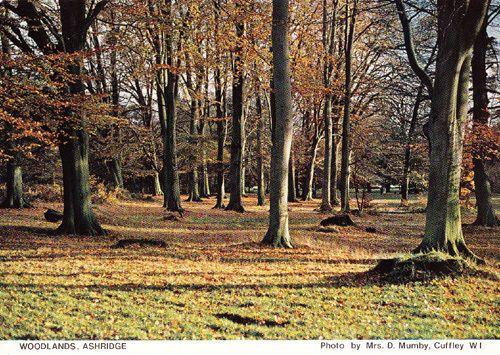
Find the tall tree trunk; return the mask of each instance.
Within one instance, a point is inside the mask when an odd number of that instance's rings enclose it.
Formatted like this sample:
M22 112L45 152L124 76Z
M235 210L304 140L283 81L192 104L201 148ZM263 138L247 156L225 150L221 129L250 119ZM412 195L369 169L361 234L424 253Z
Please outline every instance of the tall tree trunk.
M314 136L311 146L310 160L309 161L306 169L306 173L304 179L304 184L302 194L302 201L309 201L313 199L313 189L314 175L316 160L317 152L320 139Z
M116 188L124 189L124 186L121 160L122 159L117 156L110 159L107 163L108 168L111 174L112 182L113 186Z
M333 70L332 56L334 49L334 42L335 38L337 1L334 1L331 18L329 23L327 9L327 0L323 0L323 8L322 40L324 53L323 74L323 82L326 92L324 99L323 118L325 130L324 162L323 169L322 194L322 200L320 208L321 211L332 211L331 200L331 193L332 177L331 173L333 146L332 97L330 89L331 74Z
M288 212L288 169L292 139L293 127L293 122L291 113L292 105L289 59L288 30L288 0L273 0L273 18L272 35L273 57L273 74L275 86L275 110L276 117L274 137L271 159L270 206L269 227L262 243L276 247L292 247L289 231Z
M117 46L119 27L113 24L113 29L111 30L110 43L112 48L110 56L111 72L111 94L113 109L113 115L118 118L119 114L119 85L117 63L117 55L116 44ZM122 156L121 149L118 149L118 151L111 159L110 165L114 186L123 190L124 186L122 168ZM121 130L119 126L115 126L114 129L117 134L119 147L122 145L121 138ZM111 18L114 23L115 20L115 15L113 11L111 13Z
M429 126L430 156L429 186L425 233L422 241L416 252L440 251L453 255L460 255L480 261L466 246L462 231L459 195L464 127L467 117L469 80L472 49L475 38L481 27L486 14L487 0L471 2L464 0L452 3L441 0L438 4L438 50L436 66L436 73Z
M348 1L346 4L346 15L345 38L345 73L344 110L342 128L342 152L340 189L341 195L341 212L350 212L349 200L350 198L349 192L350 168L351 145L350 140L350 128L351 84L351 63L353 39L355 28L357 13L357 0L354 0L352 12L351 14L349 10Z
M225 195L224 170L224 151L227 128L225 116L226 116L225 99L225 91L223 91L220 64L216 66L214 73L214 86L216 106L217 151L217 166L216 195L216 203L214 208L219 209L225 208L224 201ZM214 35L216 54L220 63L220 51L218 43L220 14L220 0L215 0L214 5L215 28Z
M189 189L187 201L197 202L201 202L201 199L199 191L198 166L197 156L198 152L198 138L199 130L198 132L199 114L200 110L198 97L199 93L199 78L197 78L197 82L195 85L192 75L191 57L186 53L187 72L186 75L186 84L191 96L191 106L190 129L189 131L190 135L189 139L196 156L191 163L191 169L188 174L188 179Z
M205 138L206 134L206 125L204 120L201 120L199 126L199 134L201 138L201 164L200 171L201 175L200 179L201 197L207 198L211 195L209 179L208 166L206 150ZM207 117L209 116L204 116Z
M256 90L256 112L258 121L257 138L257 185L258 189L257 194L257 205L261 206L265 205L265 185L264 174L263 151L263 139L262 135L264 134L265 124L264 118L262 112L262 104L259 90Z
M224 151L226 135L226 130L225 113L223 109L223 95L220 69L216 68L214 80L215 84L216 113L217 117L216 125L217 135L217 175L216 198L216 203L214 208L225 208L224 203L225 192L224 179Z
M290 153L290 156L288 172L288 202L297 202L296 176L295 162L294 157L293 148Z
M239 212L245 212L242 202L243 168L243 141L244 129L243 106L243 91L244 79L242 63L243 48L241 43L238 43L234 56L233 85L232 89L233 93L232 98L233 102L232 121L231 161L230 164L230 197L226 210L231 210ZM243 23L236 24L236 34L239 42L244 35L245 27Z
M4 201L0 204L0 208L24 208L30 205L24 200L23 193L22 168L18 163L18 159L14 157L12 160L8 161L6 165L6 197Z
M163 195L163 191L161 186L159 173L155 170L153 176L152 175L153 181L153 195L155 196L159 196Z
M62 234L97 235L106 234L97 220L92 209L89 182L89 166L88 162L89 144L88 135L85 131L85 113L72 111L67 113L78 118L78 127L66 125L66 140L59 145L63 171L64 207L64 215L62 223L58 228L58 232ZM59 0L62 30L65 52L70 53L78 52L83 49L85 44L86 31L82 31L86 20L84 0L75 0L70 2ZM75 64L70 65L69 70L77 79L69 85L69 93L73 95L81 95L86 91L81 78L82 70L82 61L77 59Z
M339 205L338 194L338 187L337 189L338 181L338 150L339 146L338 131L338 122L334 126L332 142L332 152L331 175L331 191L330 195L331 201L331 206L335 206Z
M170 211L183 212L184 210L181 205L179 178L177 160L177 143L176 122L177 114L176 110L177 94L175 88L177 75L169 71L168 76L168 82L165 89L166 117L166 121L162 130L164 154L163 158L164 164L163 168L164 172L163 176L164 182L164 206Z
M405 152L403 166L403 176L401 182L401 198L402 202L408 201L409 187L409 182L411 155L411 148L414 134L416 126L418 119L419 110L422 99L423 89L421 85L418 90L413 109L410 124L407 135L406 140Z
M0 208L22 208L30 206L23 198L23 193L22 170L20 163L20 154L15 151L12 141L8 137L13 128L9 123L5 123L5 129L6 133L5 146L6 154L12 158L6 163L6 199L0 204ZM5 58L10 58L10 43L6 36L1 35L1 45L2 53ZM0 75L9 75L10 71L2 69Z
M167 73L167 81L166 86L160 88L164 101L165 113L162 121L162 115L160 115L161 132L163 143L163 172L162 176L164 191L164 206L168 210L182 213L184 210L181 205L180 192L179 176L177 158L177 134L176 129L177 113L178 75L173 70L169 69ZM171 35L167 34L165 39L166 53L166 63L169 68L174 67L174 57L173 40ZM167 1L169 22L172 20L172 16L171 1Z
M474 128L488 125L490 115L488 110L489 98L488 100L486 61L486 53L488 44L487 23L485 21L474 43L472 62L473 98L474 105L473 110L473 120ZM483 156L478 156L475 154L473 159L474 182L477 212L476 219L474 225L491 226L498 226L499 222L492 205L490 182L485 169L485 160Z
M325 137L324 160L323 169L322 192L322 200L320 210L325 212L333 210L330 203L331 197L331 175L332 153L332 128L331 105L330 95L326 95L324 105L323 116L325 128Z

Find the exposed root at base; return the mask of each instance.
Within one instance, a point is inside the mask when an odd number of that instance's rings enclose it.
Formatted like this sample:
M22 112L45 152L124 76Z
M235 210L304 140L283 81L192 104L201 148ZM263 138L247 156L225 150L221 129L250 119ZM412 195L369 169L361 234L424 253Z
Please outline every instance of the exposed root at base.
M293 247L290 241L290 238L286 236L277 236L276 234L267 232L266 234L261 242L261 245L268 246L276 248L285 248L292 249Z
M371 272L382 276L384 281L396 283L404 283L414 281L423 281L443 277L454 277L472 275L477 274L478 270L467 260L460 257L456 257L440 252L431 252L423 254L415 254L403 257L381 260Z
M229 203L225 209L227 211L234 211L240 213L244 213L245 211L244 207L240 205L234 204Z

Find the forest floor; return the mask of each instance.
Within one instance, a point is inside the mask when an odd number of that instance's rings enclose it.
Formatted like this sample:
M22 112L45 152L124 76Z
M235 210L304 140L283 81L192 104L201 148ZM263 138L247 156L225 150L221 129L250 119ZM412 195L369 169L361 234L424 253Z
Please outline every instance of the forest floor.
M49 234L57 225L45 221L43 215L47 208L62 209L60 204L39 203L30 210L0 210L0 339L218 339L251 338L256 339L411 338L500 338L499 282L481 275L402 284L385 283L365 273L381 258L407 252L417 246L422 236L425 214L417 210L423 207L423 199L413 200L409 208L399 208L396 196L392 199L373 199L375 212L354 218L356 227L340 227L337 233L318 232L319 222L328 215L315 211L320 201L290 203L291 234L295 248L290 250L263 248L258 243L266 232L268 207L257 207L255 197L245 198L246 214L211 209L215 199L207 199L202 203L183 203L188 213L179 221L165 220L160 198L151 201L133 200L95 206L96 213L110 235L103 237L57 237ZM497 229L464 226L465 239L473 251L487 260L484 270L492 274L500 271L500 236ZM117 241L128 238L161 239L165 246L135 246L113 248ZM464 223L473 222L473 211L464 212ZM367 233L365 227L374 227L377 232Z

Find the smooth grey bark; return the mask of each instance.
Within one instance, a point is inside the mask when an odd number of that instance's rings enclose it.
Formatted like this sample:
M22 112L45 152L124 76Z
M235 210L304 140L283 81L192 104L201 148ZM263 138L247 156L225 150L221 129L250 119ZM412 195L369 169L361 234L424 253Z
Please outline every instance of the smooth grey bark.
M332 153L332 143L333 133L332 128L331 105L330 95L327 94L325 97L323 116L325 129L324 158L323 169L322 192L322 201L320 206L320 210L324 212L332 211L331 203L331 175Z
M198 133L201 140L200 144L201 152L200 178L199 180L200 184L200 196L204 198L210 197L211 193L209 178L208 165L206 147L205 141L206 135L206 122L204 118L203 118L198 121ZM209 106L205 106L204 117L209 117L209 111L208 113ZM199 105L201 109L201 102ZM204 95L208 95L208 91L207 93Z
M475 41L473 50L472 65L473 97L473 122L474 128L480 128L488 125L490 116L488 108L489 103L487 85L486 55L488 43L487 25L487 21L485 21ZM482 149L479 149L479 155L474 153L473 160L474 182L477 212L474 224L484 226L498 226L500 222L497 217L492 204L490 180L486 172L485 163L485 158L482 154Z
M200 112L198 95L199 85L199 78L195 85L192 75L191 59L188 53L186 53L187 72L186 75L186 84L191 96L191 104L190 111L191 115L190 119L189 138L192 148L196 152L198 152L198 133L199 114ZM198 166L197 160L193 160L191 169L188 174L188 187L189 189L187 201L194 202L202 202L199 191Z
M200 196L199 189L199 184L197 164L193 164L193 166L189 174L189 192L188 201L197 202L201 202L202 200ZM191 107L190 133L192 142L195 142L197 139L197 125L199 118L199 112L198 101L196 98L192 100Z
M107 165L109 170L111 174L112 183L115 188L119 188L123 189L124 188L124 184L122 171L122 167L121 158L119 157L114 157L107 161Z
M225 170L224 165L224 150L227 130L226 117L226 107L225 90L223 90L220 64L216 66L214 73L214 85L216 109L217 153L217 160L216 203L214 208L219 209L225 208L224 202L225 194L225 183L224 174ZM220 0L213 1L214 7L215 24L214 28L215 46L216 53L220 63L220 51L218 41L220 14Z
M163 191L161 186L159 174L157 171L154 171L153 178L153 195L155 196L159 196L163 195Z
M25 200L23 196L22 168L18 163L16 158L14 158L6 163L6 197L4 201L0 204L0 208L22 208L29 207L29 204Z
M309 201L313 199L313 189L314 175L316 162L316 158L319 144L320 140L316 134L311 142L311 146L310 157L306 169L306 173L304 177L304 181L302 195L302 201Z
M288 202L296 202L298 201L297 197L296 176L295 161L294 157L293 148L290 153L289 167L288 178Z
M333 148L333 131L332 108L332 95L330 91L330 84L333 67L332 57L334 50L336 23L337 1L334 1L331 18L329 23L327 9L327 0L323 0L322 33L322 40L324 53L323 74L323 82L326 92L324 99L323 117L325 138L324 149L324 158L322 188L322 201L320 207L321 211L332 211L331 200L332 171L331 171Z
M256 95L256 111L258 123L257 134L257 171L257 185L258 189L257 194L257 205L261 206L265 205L265 183L264 174L263 151L263 137L265 126L265 121L262 110L262 104L260 94L258 89Z
M415 252L426 252L437 250L455 256L460 255L481 262L466 246L462 231L460 204L459 198L464 128L467 117L469 80L471 65L472 47L486 15L488 0L470 2L466 0L451 2L440 0L438 4L438 51L436 65L436 72L429 125L430 155L429 187L425 231L422 242Z
M225 208L224 203L225 192L224 175L224 151L227 127L225 120L225 110L223 107L225 101L223 98L223 94L220 69L218 67L215 71L215 75L214 79L215 85L216 112L217 118L216 124L217 136L217 172L216 195L216 203L214 208Z
M234 54L234 61L232 93L232 133L230 165L230 197L226 210L231 210L239 212L244 212L245 210L243 206L242 199L243 171L243 150L244 128L243 105L243 91L244 81L242 55L243 49L241 43L238 44ZM236 23L236 35L239 41L244 37L245 27L243 23Z
M288 29L288 0L273 0L272 31L273 61L273 75L275 87L275 127L271 158L270 203L269 228L261 243L278 247L292 248L291 239L289 232L288 211L288 169L293 132L292 103L289 58Z
M205 141L205 124L200 122L200 129L201 131L200 135L202 140L201 145L201 157L200 176L199 180L200 186L200 197L207 198L211 196L210 179L208 168L208 162Z
M338 153L339 149L338 128L338 121L333 127L332 151L331 174L331 193L330 191L331 207L339 205L338 192Z
M241 181L240 186L241 192L241 196L246 197L246 166L243 164L241 172Z
M410 173L411 153L411 149L414 135L418 119L420 105L422 101L423 88L424 87L420 86L417 92L417 94L413 108L409 127L406 139L404 158L403 167L403 174L401 182L401 199L403 202L408 200L409 188L410 178L409 180Z
M349 190L350 170L351 140L350 134L351 126L350 128L351 90L351 64L353 40L357 14L357 0L354 0L352 12L350 14L348 3L346 3L346 15L345 38L345 76L344 99L344 110L342 126L342 154L340 179L341 211L346 212L350 211L349 201L350 197Z

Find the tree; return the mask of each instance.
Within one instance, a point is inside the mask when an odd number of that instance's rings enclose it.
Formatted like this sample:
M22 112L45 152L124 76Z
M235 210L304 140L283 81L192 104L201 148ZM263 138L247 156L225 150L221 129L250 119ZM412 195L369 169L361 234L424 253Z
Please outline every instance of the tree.
M346 5L345 45L345 76L344 99L344 105L342 127L342 149L341 172L340 187L341 185L341 212L349 212L350 209L349 204L349 187L350 165L351 145L350 138L351 122L350 124L351 106L351 73L352 51L357 13L357 0L354 0L352 12L350 13L348 1Z
M220 40L221 32L220 30L221 0L213 1L214 13L214 38L215 56L217 60L216 66L214 72L214 88L215 94L216 116L217 148L217 164L216 199L216 203L214 207L220 209L225 208L224 202L225 192L225 182L224 175L225 171L224 162L224 151L227 132L226 115L226 107L225 86L223 89L222 72L221 56Z
M159 110L159 115L163 145L163 154L162 183L164 194L164 206L168 211L183 212L184 210L181 205L179 175L177 157L177 111L178 89L179 76L175 69L180 64L175 52L173 35L168 29L162 28L163 32L162 37L159 33L155 33L157 46L161 46L157 49L156 55L159 56L157 63L160 67L165 64L167 68L167 73L162 75L161 70L158 76L157 91ZM166 9L160 9L159 12L168 16L164 20L172 29L174 13L172 1L169 0L165 2ZM162 53L165 53L166 61L163 63ZM181 32L179 42L182 38L182 30Z
M242 201L243 179L243 151L244 129L245 127L243 113L243 89L244 85L243 50L243 38L245 31L245 24L239 20L235 25L236 29L237 44L234 53L233 74L232 97L232 123L230 169L230 197L226 210L231 210L241 212L245 211ZM236 8L241 10L241 5L237 1Z
M336 23L337 1L334 1L333 10L331 16L331 24L328 20L327 7L327 1L323 0L323 25L322 34L323 50L325 54L323 73L323 83L325 87L326 94L324 98L324 102L323 115L325 136L324 151L323 185L322 188L322 202L320 208L323 211L332 211L331 200L332 168L333 140L332 103L332 97L330 85L331 78L331 74L333 70L333 64L332 57L335 46Z
M276 118L271 158L270 203L269 228L261 243L278 247L292 248L289 231L288 214L288 178L289 162L293 132L292 105L289 57L288 28L288 12L289 0L273 0L272 46L273 50L273 79L275 91L275 114Z
M472 64L473 98L473 129L478 130L488 125L489 118L490 114L488 108L489 103L487 85L486 55L488 43L488 35L487 31L488 19L485 19L483 24L475 41L473 49ZM492 203L490 182L486 172L485 164L486 158L484 152L480 149L478 153L473 155L473 160L474 182L477 211L475 225L490 226L495 226L499 225L499 221L495 214Z
M440 0L437 5L438 17L438 50L436 64L436 73L428 132L430 144L430 158L429 187L425 232L421 245L414 251L423 253L436 250L450 254L468 257L476 261L480 260L466 246L462 231L459 196L461 163L462 159L463 137L468 108L468 93L472 51L473 45L485 19L488 4L487 0L474 1L462 0L454 2Z
M257 194L258 202L256 203L260 206L265 205L265 187L264 174L263 151L263 138L265 126L264 117L262 111L262 106L260 94L259 90L257 88L256 95L256 111L258 123L257 130L257 185L258 189Z
M0 208L23 208L29 205L23 196L22 168L20 164L20 153L15 151L11 139L5 139L5 150L8 157L6 175L5 179L7 183L6 190L6 199L0 204ZM8 39L5 35L1 35L1 46L2 62L8 60L10 56L11 47ZM12 124L6 123L6 133L8 134L13 131ZM11 74L9 70L2 69L2 77Z
M62 142L59 147L63 168L64 204L63 221L57 232L67 234L101 235L105 234L92 211L89 184L89 166L88 162L89 138L85 128L85 112L72 111L67 114L74 117L79 121L76 128L71 125L66 125L64 132L68 138ZM86 16L86 0L60 0L60 15L64 50L68 53L75 53L84 50L87 29L96 16L93 12ZM77 58L74 63L69 66L69 72L76 76L75 81L69 84L69 93L76 96L84 94L85 88L81 78L82 72L82 60ZM100 5L104 8L106 1L97 4L95 10Z

